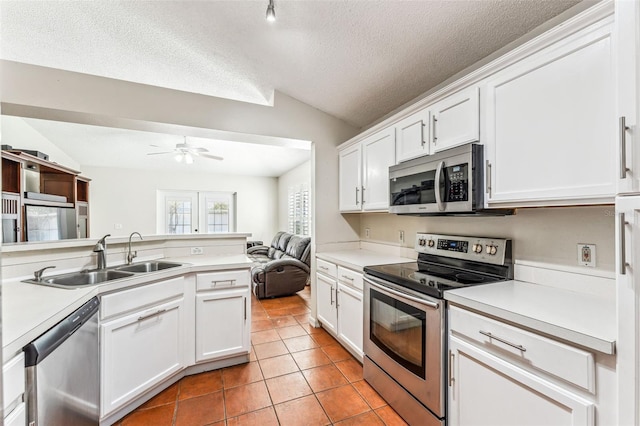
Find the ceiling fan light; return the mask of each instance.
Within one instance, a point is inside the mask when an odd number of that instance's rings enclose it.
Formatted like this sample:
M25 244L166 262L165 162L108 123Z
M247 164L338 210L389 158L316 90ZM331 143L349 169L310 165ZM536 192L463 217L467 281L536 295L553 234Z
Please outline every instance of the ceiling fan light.
M274 5L273 0L270 0L266 12L266 20L270 22L274 22L276 20L275 9Z
M192 164L194 161L193 156L189 153L188 152L184 154L185 163L188 164Z
M179 153L175 155L174 158L176 162L181 162L183 157L182 153Z

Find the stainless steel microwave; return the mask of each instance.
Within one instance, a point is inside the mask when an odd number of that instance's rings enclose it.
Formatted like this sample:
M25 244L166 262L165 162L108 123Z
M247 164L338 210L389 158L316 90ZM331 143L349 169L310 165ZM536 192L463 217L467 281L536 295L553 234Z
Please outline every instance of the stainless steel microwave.
M499 210L484 210L484 164L483 146L476 144L468 144L431 155L404 162L389 168L390 187L390 212L397 214L420 215L467 214L483 213L488 214L509 214L513 211Z

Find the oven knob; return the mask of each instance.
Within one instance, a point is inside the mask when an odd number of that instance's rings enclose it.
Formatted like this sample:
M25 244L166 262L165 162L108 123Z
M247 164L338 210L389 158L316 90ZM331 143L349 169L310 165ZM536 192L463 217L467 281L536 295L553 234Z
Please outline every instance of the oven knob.
M491 247L490 255L495 255L497 252L497 246L493 245Z
M419 246L424 246L425 244L425 240L423 239L419 239L418 242Z
M491 247L490 245L486 245L485 250L486 253L489 254L491 253Z
M428 246L430 247L434 247L435 243L433 239L430 239L428 242Z
M472 248L472 251L477 254L482 253L483 249L481 244L474 244Z

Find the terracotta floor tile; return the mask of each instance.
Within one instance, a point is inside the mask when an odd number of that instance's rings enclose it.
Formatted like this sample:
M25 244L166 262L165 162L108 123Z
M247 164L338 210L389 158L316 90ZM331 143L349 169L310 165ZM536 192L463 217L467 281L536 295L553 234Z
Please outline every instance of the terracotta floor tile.
M303 370L323 365L331 364L331 361L320 348L315 348L313 349L307 350L293 353L292 355L301 370Z
M257 359L264 359L282 355L287 354L288 350L283 342L279 340L279 341L270 342L257 345L253 346L255 351Z
M299 315L308 314L310 310L306 305L302 305L304 306L300 306L292 308L289 309L289 313L292 315Z
M281 425L286 426L322 426L330 424L329 420L315 396L311 395L305 397L286 402L281 404L275 405L276 412Z
M314 392L318 392L344 385L348 384L348 382L342 374L335 366L331 364L310 369L303 371L304 376Z
M272 325L274 328L289 327L287 326L297 325L298 321L292 316L281 316L283 317L278 317L271 320Z
M387 405L387 403L366 381L363 380L352 383L352 384L369 405L372 409L376 409Z
M183 400L178 403L176 420L175 425L177 426L186 425L184 426L203 425L223 420L225 416L223 393L221 390L213 393L198 397Z
M264 381L257 382L229 389L225 389L225 404L227 417L234 417L270 406L271 402L267 388Z
M310 349L318 347L318 345L306 332L304 336L295 337L283 340L290 352L296 352Z
M266 384L270 394L273 404L277 404L312 394L312 391L301 372L294 373L276 377L266 380Z
M287 308L279 308L277 309L273 309L267 310L268 316L272 319L279 317L290 316L291 314Z
M168 388L158 394L142 405L137 409L145 409L176 402L178 394L179 383L175 383Z
M179 400L182 400L211 393L222 389L222 370L216 370L185 377L179 382L180 384Z
M339 422L334 424L341 426L385 426L384 422L372 411L370 411L363 414L358 415Z
M338 343L335 338L325 331L323 330L314 333L310 333L310 334L314 340L315 341L321 346L325 346L338 344Z
M252 320L267 320L269 319L268 315L265 310L261 309L262 310L252 310L251 317L252 315Z
M170 426L172 425L175 406L175 403L169 404L147 409L134 411L122 420L122 425L125 426L149 426L147 425L161 426L165 425Z
M384 421L385 425L390 426L404 426L408 424L388 405L386 406L375 410L376 414Z
M301 324L308 324L309 322L309 316L311 316L307 313L305 314L299 315L295 315L294 317L297 322Z
M265 319L257 319L252 320L251 325L251 331L254 332L262 331L272 329L273 327L271 320L267 319L266 320L266 316Z
M280 337L275 329L271 329L269 330L255 332L251 333L251 341L253 345L275 341L281 340Z
M257 357L255 353L254 346L251 346L251 348L249 356L249 360L250 362L254 362L257 361Z
M336 422L371 410L368 405L355 389L352 385L347 385L321 392L316 395L320 403L332 422Z
M355 382L363 380L363 366L357 361L353 358L341 361L335 363L336 366L350 382Z
M290 354L287 354L276 357L259 360L260 365L264 378L267 379L283 375L294 372L299 371L299 368Z
M276 329L278 333L282 339L286 339L296 337L303 336L307 336L306 332L300 325L296 324L294 325Z
M334 345L324 346L323 345L322 349L329 358L334 362L335 362L352 358L351 354L339 344Z
M263 409L251 412L240 416L227 419L227 426L279 426L278 420L273 407L268 407Z
M224 388L229 388L254 382L259 381L263 379L262 373L258 362L250 362L248 363L226 368L222 370L222 375Z

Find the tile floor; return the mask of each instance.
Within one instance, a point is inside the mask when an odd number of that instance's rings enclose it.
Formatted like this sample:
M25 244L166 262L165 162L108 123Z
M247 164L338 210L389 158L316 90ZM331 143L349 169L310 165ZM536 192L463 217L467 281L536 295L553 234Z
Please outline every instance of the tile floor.
M250 363L186 377L156 396L123 419L117 426L146 425L187 425L191 426L210 425L220 426L245 425L298 425L303 426L326 425L402 425L406 424L363 379L361 365L324 330L308 325L308 301L310 296L308 288L293 296L259 301L254 298L252 302L252 350Z

